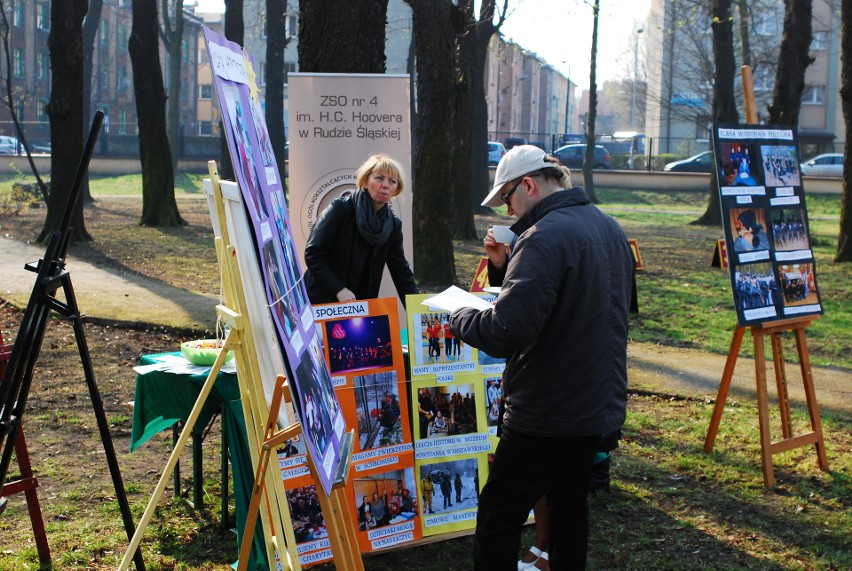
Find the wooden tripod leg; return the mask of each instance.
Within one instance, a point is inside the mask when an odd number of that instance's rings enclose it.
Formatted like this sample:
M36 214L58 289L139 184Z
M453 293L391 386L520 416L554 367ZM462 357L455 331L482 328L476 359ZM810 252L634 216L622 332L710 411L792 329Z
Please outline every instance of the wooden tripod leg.
M771 433L769 421L768 398L766 378L765 347L764 331L752 327L752 332L754 343L754 353L756 384L756 389L761 447L761 462L764 478L764 485L768 488L774 486L774 478L771 445Z
M710 425L705 439L704 452L708 453L712 451L724 408L745 330L744 327L737 325L735 328L726 362L724 369L712 415Z
M815 444L819 468L824 471L828 470L828 461L823 436L815 390L809 358L809 353L806 341L804 326L800 326L795 329L800 366L802 374L807 405L811 426L816 438Z
M790 407L782 345L780 333L774 331L770 336L772 350L779 409L780 413L782 434L784 439L792 438L792 428Z

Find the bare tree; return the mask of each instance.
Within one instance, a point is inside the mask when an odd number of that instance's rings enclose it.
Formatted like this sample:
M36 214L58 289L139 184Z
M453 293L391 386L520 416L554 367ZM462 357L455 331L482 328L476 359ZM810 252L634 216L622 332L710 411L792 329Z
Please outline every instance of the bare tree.
M414 223L414 256L417 261L418 275L425 283L456 283L452 238L452 218L446 203L446 189L451 187L454 140L454 105L446 105L454 97L454 55L457 35L464 20L451 0L406 0L413 10L413 30L417 71L418 124L413 163L413 178L417 183L417 191L413 197Z
M87 0L68 0L63 2L52 2L50 7L51 29L48 40L52 73L52 88L49 102L46 109L50 120L51 142L51 183L47 201L47 212L43 228L37 240L42 241L49 237L64 216L71 188L84 147L83 138L82 111L83 75L82 26L87 7ZM78 200L72 209L70 219L71 241L82 241L91 239L84 226L82 201Z
M12 62L9 41L9 32L10 28L7 16L5 0L0 0L0 41L2 41L6 74L2 78L5 93L2 99L3 103L8 109L13 122L18 139L21 143L27 156L31 171L35 176L38 188L47 204L49 190L47 184L43 181L32 157L26 139L25 134L18 117L17 104L18 95L12 80Z
M299 0L299 38L298 47L299 69L306 72L368 73L385 73L385 26L387 18L387 0Z
M174 172L172 166L172 157L167 134L165 110L166 97L159 57L157 5L156 0L134 0L132 4L132 28L129 43L129 50L133 71L134 92L137 110L139 137L139 146L142 175L143 207L140 224L150 226L173 226L185 224L177 209L174 192Z
M600 5L599 0L594 0L593 9L593 24L590 65L589 106L585 128L586 144L585 156L582 171L583 171L584 187L586 193L592 203L599 203L595 193L593 172L595 144L595 126L597 110L597 88L596 79L597 45Z
M245 26L243 8L243 0L224 0L225 5L224 20L224 34L227 39L242 46L244 43ZM235 173L231 162L227 139L221 119L219 123L220 141L220 158L219 173L222 179L235 180Z
M785 12L783 32L776 71L776 76L772 103L769 107L769 123L798 126L802 95L805 87L805 73L807 68L815 59L809 55L812 32L812 0L785 0Z
M169 74L166 121L168 139L170 144L172 171L177 172L180 141L180 102L181 78L181 53L184 24L183 6L185 0L161 0L161 8L162 25L159 31L166 51L169 64L168 68Z
M83 26L83 137L87 137L93 115L92 110L93 55L95 42L102 12L103 0L90 0L88 9ZM88 171L84 180L83 199L85 204L90 204L94 202L88 182Z
M715 79L713 97L712 118L715 123L737 123L739 119L734 93L735 65L733 42L733 18L731 12L731 0L711 0L711 23L713 34L713 48L715 68ZM718 169L711 169L711 179L708 194L706 211L692 224L721 225L721 206L718 194Z
M849 182L852 175L852 0L841 0L841 96L843 112L846 127L844 155L844 174L838 242L834 262L852 262L852 241L849 237L852 233L852 190Z
M286 25L288 6L287 0L266 0L266 96L265 117L273 150L276 160L282 171L282 177L285 163L285 150L286 138L284 128L284 54L290 39Z

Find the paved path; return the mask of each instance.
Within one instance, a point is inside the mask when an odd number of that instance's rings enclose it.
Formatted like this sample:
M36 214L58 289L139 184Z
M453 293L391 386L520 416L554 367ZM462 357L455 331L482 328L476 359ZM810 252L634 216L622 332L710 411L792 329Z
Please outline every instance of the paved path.
M159 281L130 273L121 273L69 258L67 266L81 312L89 318L111 322L139 322L197 329L214 330L217 299L212 296L179 289ZM644 343L632 343L629 348L629 379L632 387L688 397L715 399L725 362L725 356L685 349L680 349ZM38 261L44 254L44 248L0 237L0 297L19 307L25 306L31 295L35 274L24 270L24 263ZM852 415L852 370L815 366L813 374L821 410ZM729 398L754 399L754 360L740 357L736 367ZM805 403L798 365L788 365L786 369L790 397L794 403ZM770 395L774 393L774 375L772 363L767 362ZM751 336L746 334L743 344L751 343Z

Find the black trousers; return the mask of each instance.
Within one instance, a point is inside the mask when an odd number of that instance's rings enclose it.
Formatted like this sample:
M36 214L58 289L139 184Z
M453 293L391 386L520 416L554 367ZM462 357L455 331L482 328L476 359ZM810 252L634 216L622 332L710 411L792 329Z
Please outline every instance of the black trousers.
M539 437L508 431L504 428L493 459L488 479L480 494L474 543L474 570L479 571L513 571L517 569L521 530L537 500L547 493L551 510L551 525L549 553L550 567L555 571L584 569L587 557L589 528L587 499L591 466L594 453L599 444L600 435L573 437Z

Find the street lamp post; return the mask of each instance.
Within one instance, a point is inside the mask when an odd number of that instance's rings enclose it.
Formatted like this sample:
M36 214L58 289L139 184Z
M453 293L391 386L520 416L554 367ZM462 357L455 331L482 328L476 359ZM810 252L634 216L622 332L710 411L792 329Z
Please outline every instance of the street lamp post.
M630 116L631 130L634 134L634 135L631 139L630 154L630 160L629 162L630 170L634 169L635 133L635 118L636 96L637 69L638 67L638 46L639 36L644 30L641 26L635 31L634 54L634 63L632 89L631 102L631 111Z

